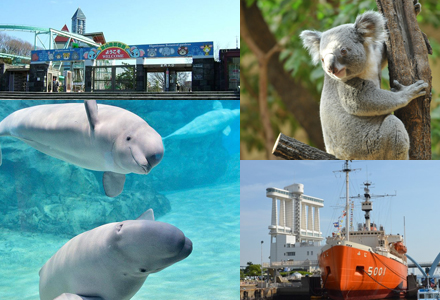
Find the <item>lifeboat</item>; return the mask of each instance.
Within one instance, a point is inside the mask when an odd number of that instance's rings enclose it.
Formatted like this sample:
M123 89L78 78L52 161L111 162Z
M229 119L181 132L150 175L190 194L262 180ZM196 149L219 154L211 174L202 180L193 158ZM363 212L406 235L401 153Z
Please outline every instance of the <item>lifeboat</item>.
M401 241L399 241L397 242L392 245L395 250L399 253L402 254L406 254L407 252L407 250L406 245L405 247Z

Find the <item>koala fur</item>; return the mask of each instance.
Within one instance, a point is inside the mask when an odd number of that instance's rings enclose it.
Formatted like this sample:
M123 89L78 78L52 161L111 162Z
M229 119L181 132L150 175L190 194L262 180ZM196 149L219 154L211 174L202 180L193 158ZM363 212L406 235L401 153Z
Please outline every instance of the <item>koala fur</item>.
M360 160L381 159L408 159L409 143L409 136L402 122L391 113L397 109L404 107L413 99L426 94L424 90L428 85L423 81L419 81L409 86L404 86L395 81L396 88L389 91L380 89L381 70L387 63L384 43L387 38L387 33L385 29L385 18L379 13L371 11L358 16L354 24L341 25L324 32L305 30L300 35L305 48L309 51L315 64L321 61L325 74L324 83L320 105L320 114L326 151L340 159L349 160L356 159Z

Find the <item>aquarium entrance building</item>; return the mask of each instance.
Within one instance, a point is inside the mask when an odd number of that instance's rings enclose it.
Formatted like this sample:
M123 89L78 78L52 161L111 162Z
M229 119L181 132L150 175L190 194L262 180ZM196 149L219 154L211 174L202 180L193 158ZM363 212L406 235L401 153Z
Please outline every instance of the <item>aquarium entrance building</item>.
M100 91L147 91L148 85L147 76L148 72L164 72L164 91L174 91L178 90L177 81L177 72L192 72L192 78L191 91L207 91L218 90L219 83L216 84L215 63L213 53L213 42L180 43L168 44L128 45L121 42L109 42L97 47L91 47L32 51L29 82L29 90L35 92L44 91L47 80L44 75L52 63L70 65L70 70L78 69L76 65L83 65L83 82L85 92ZM163 64L154 64L154 58L169 58L171 63ZM116 65L117 60L127 60L136 59L136 65L125 64ZM65 74L67 90L74 89L75 83ZM175 63L176 58L180 58L179 63Z

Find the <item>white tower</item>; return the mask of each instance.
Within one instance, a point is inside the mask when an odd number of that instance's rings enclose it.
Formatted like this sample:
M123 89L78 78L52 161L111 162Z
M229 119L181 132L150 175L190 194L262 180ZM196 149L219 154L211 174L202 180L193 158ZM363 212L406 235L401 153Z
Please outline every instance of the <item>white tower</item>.
M319 209L324 206L324 201L318 198L304 195L304 184L292 184L283 189L275 188L266 188L266 196L272 199L272 212L271 225L269 226L271 238L271 262L275 262L291 260L315 260L320 248L320 242L323 238L320 229Z

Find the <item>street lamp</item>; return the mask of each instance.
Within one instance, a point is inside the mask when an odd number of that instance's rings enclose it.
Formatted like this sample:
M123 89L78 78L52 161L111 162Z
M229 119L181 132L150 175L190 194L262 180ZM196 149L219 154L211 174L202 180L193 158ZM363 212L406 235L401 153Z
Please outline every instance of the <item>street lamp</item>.
M264 241L261 241L261 276L263 280L263 260L262 249Z

